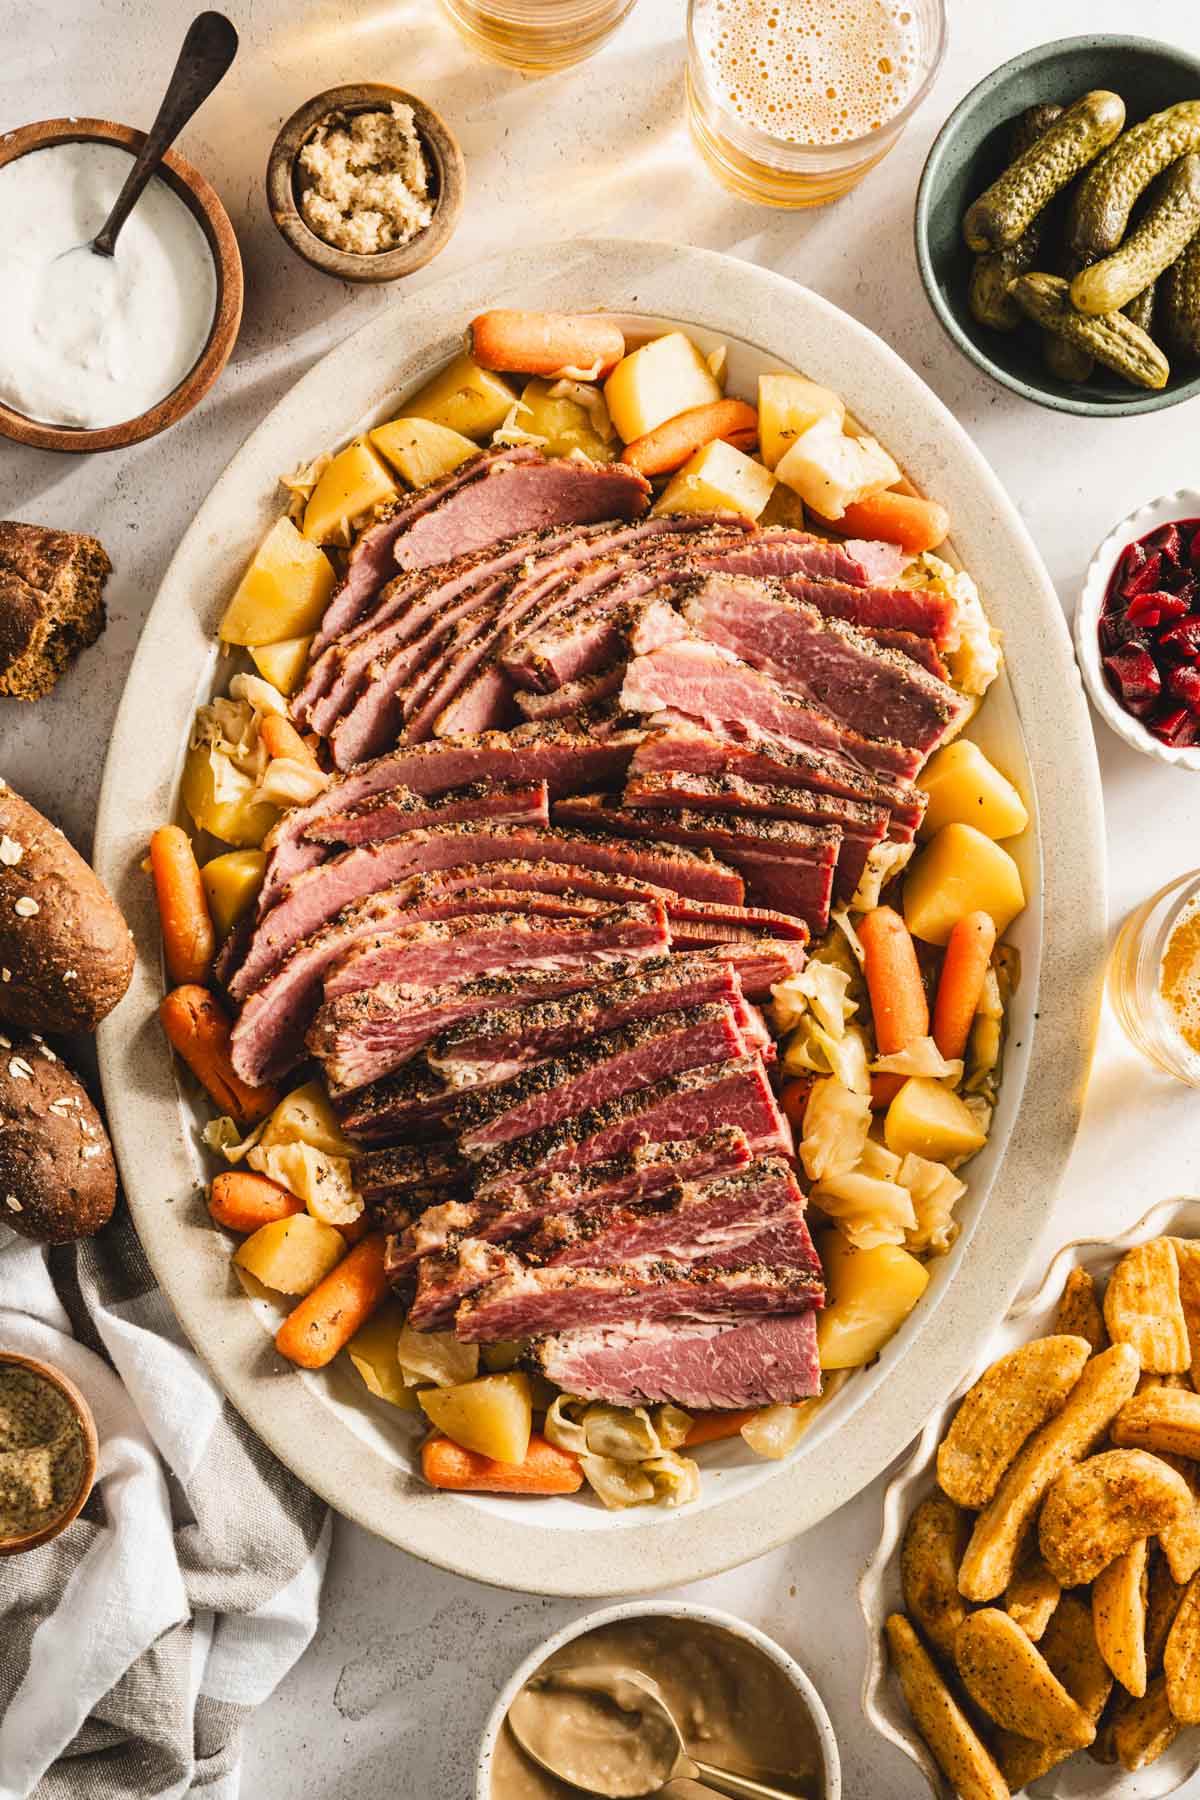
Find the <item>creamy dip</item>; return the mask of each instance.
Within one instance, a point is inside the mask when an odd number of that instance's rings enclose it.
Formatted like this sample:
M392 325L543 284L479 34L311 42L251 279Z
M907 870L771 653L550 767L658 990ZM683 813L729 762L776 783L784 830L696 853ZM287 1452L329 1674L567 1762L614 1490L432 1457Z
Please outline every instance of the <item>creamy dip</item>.
M0 169L0 399L29 418L56 425L98 429L138 417L170 393L197 362L208 338L217 304L213 257L200 226L184 202L158 176L152 179L123 227L112 260L87 252L63 255L89 242L100 229L129 171L132 155L117 145L75 141L29 152Z
M820 1744L809 1713L784 1672L752 1645L716 1626L692 1619L654 1616L611 1623L572 1641L548 1658L527 1687L522 1729L529 1735L530 1712L537 1707L536 1728L548 1742L568 1746L581 1785L590 1769L605 1769L613 1792L612 1776L628 1773L626 1792L635 1793L638 1767L652 1747L640 1739L635 1697L623 1692L615 1674L624 1669L651 1678L679 1726L688 1752L704 1762L775 1785L785 1792L817 1800L825 1792ZM579 1790L545 1772L523 1752L507 1721L496 1743L491 1772L491 1800L579 1800ZM691 1800L711 1792L697 1783L683 1780L671 1784L672 1800Z

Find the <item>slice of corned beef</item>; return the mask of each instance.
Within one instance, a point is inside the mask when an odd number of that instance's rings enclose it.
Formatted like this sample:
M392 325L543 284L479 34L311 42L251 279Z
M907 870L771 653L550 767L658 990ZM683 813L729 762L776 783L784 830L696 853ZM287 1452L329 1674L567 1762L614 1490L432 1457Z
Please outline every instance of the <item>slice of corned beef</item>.
M786 591L828 616L836 617L862 628L899 629L945 645L953 641L956 631L957 605L950 596L928 590L897 589L867 581L852 581L848 567L839 573L817 574L811 565L849 563L844 548L814 540L820 547L814 556L803 544L770 531L751 537L718 557L702 559L702 568L760 578L778 578ZM882 545L871 547L883 552L893 547ZM865 575L867 569L859 562L856 567Z
M618 661L627 663L633 656L646 654L678 638L690 635L687 627L658 586L665 577L650 571L646 577L646 596L603 608L597 602L566 623L553 625L533 637L524 640L503 658L505 669L514 682L549 691L601 672Z
M807 1311L723 1325L674 1321L578 1330L537 1340L531 1347L531 1364L558 1387L586 1399L627 1406L672 1402L693 1411L732 1410L772 1404L792 1404L822 1392L814 1312Z
M766 574L804 576L820 582L847 583L860 588L894 583L911 558L897 546L877 540L837 540L816 536L794 526L764 527L745 540L757 550L756 565L745 572Z
M506 1142L546 1129L617 1096L649 1087L679 1071L737 1058L748 1050L731 1007L723 1004L710 1004L629 1021L545 1062L539 1063L502 1083L474 1088L458 1099L447 1120L464 1155L476 1161Z
M308 828L315 842L351 846L396 836L405 831L441 825L454 825L493 821L548 826L548 792L545 781L497 784L478 782L432 797L419 795L404 787L394 788L343 811L327 814Z
M566 720L583 708L619 693L624 681L626 662L617 662L602 671L565 684L556 690L545 694L518 688L513 695L514 705L525 720Z
M955 691L897 652L883 649L845 623L822 615L816 608L789 596L779 583L740 576L710 575L689 592L682 609L687 622L701 634L822 708L850 728L903 743L927 755L961 722L967 704Z
M898 652L915 662L934 678L945 684L950 680L949 671L932 640L901 629L858 626L854 628L881 648Z
M893 740L863 735L802 695L784 687L770 675L753 668L721 645L699 639L678 641L629 663L620 699L627 711L654 715L668 708L702 723L754 727L796 743L839 754L869 771L911 779L922 765L923 753Z
M401 1196L411 1191L422 1191L440 1184L447 1192L464 1188L466 1165L451 1140L441 1142L407 1144L362 1153L353 1159L352 1176L354 1187L369 1205L385 1197Z
M770 940L765 938L750 944L734 943L697 951L696 955L709 957L728 963L738 975L745 995L751 999L763 1000L769 998L773 986L802 970L806 960L805 945L789 940Z

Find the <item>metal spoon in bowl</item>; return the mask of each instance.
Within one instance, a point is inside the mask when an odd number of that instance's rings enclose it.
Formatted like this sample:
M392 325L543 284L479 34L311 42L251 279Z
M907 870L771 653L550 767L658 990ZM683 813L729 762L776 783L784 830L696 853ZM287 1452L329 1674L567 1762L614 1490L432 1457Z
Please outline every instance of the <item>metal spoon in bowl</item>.
M671 1781L685 1779L702 1783L713 1792L737 1800L798 1800L794 1794L697 1760L687 1750L682 1733L655 1681L637 1671L620 1666L555 1669L533 1677L517 1695L508 1712L508 1723L523 1752L544 1770L583 1792L607 1800L642 1800L658 1793ZM546 1703L547 1694L557 1693L562 1704ZM570 1697L575 1696L580 1711L570 1713Z

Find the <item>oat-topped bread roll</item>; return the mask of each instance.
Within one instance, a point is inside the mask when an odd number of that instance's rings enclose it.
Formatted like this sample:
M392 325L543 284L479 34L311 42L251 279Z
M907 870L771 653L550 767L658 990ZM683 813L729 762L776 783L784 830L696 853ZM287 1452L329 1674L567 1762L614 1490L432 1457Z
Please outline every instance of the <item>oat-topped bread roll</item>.
M95 642L105 625L103 587L112 565L103 547L95 537L0 519L0 695L34 701L51 690L73 656Z

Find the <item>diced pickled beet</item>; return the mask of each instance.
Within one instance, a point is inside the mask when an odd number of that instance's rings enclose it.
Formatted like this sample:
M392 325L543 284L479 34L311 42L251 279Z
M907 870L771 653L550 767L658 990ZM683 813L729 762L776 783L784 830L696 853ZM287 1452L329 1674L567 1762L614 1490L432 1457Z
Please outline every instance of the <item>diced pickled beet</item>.
M1200 667L1190 664L1183 664L1171 669L1167 674L1165 683L1167 690L1172 696L1188 705L1193 712L1200 712Z
M1158 648L1174 660L1193 661L1200 659L1200 617L1183 617L1166 626L1158 635Z
M1159 704L1158 699L1153 698L1142 700L1123 700L1122 704L1125 711L1144 721L1148 721Z
M1188 610L1187 598L1161 590L1154 590L1137 596L1128 605L1126 615L1131 624L1137 626L1154 627L1164 620L1172 620L1183 616Z
M1157 698L1161 691L1161 676L1148 651L1135 647L1128 646L1103 658L1104 666L1124 702Z
M1148 557L1135 573L1123 582L1121 592L1126 599L1131 599L1138 595L1152 590L1158 585L1163 561L1161 553L1154 553Z
M1179 706L1150 721L1149 730L1162 741L1174 747L1194 745L1200 738L1200 722L1186 706Z
M1099 636L1102 652L1115 651L1128 644L1147 650L1153 650L1155 641L1149 629L1138 626L1130 621L1126 613L1103 616L1099 623Z
M1148 551L1158 551L1170 562L1179 563L1181 550L1181 539L1178 523L1170 522L1149 533L1143 542Z

